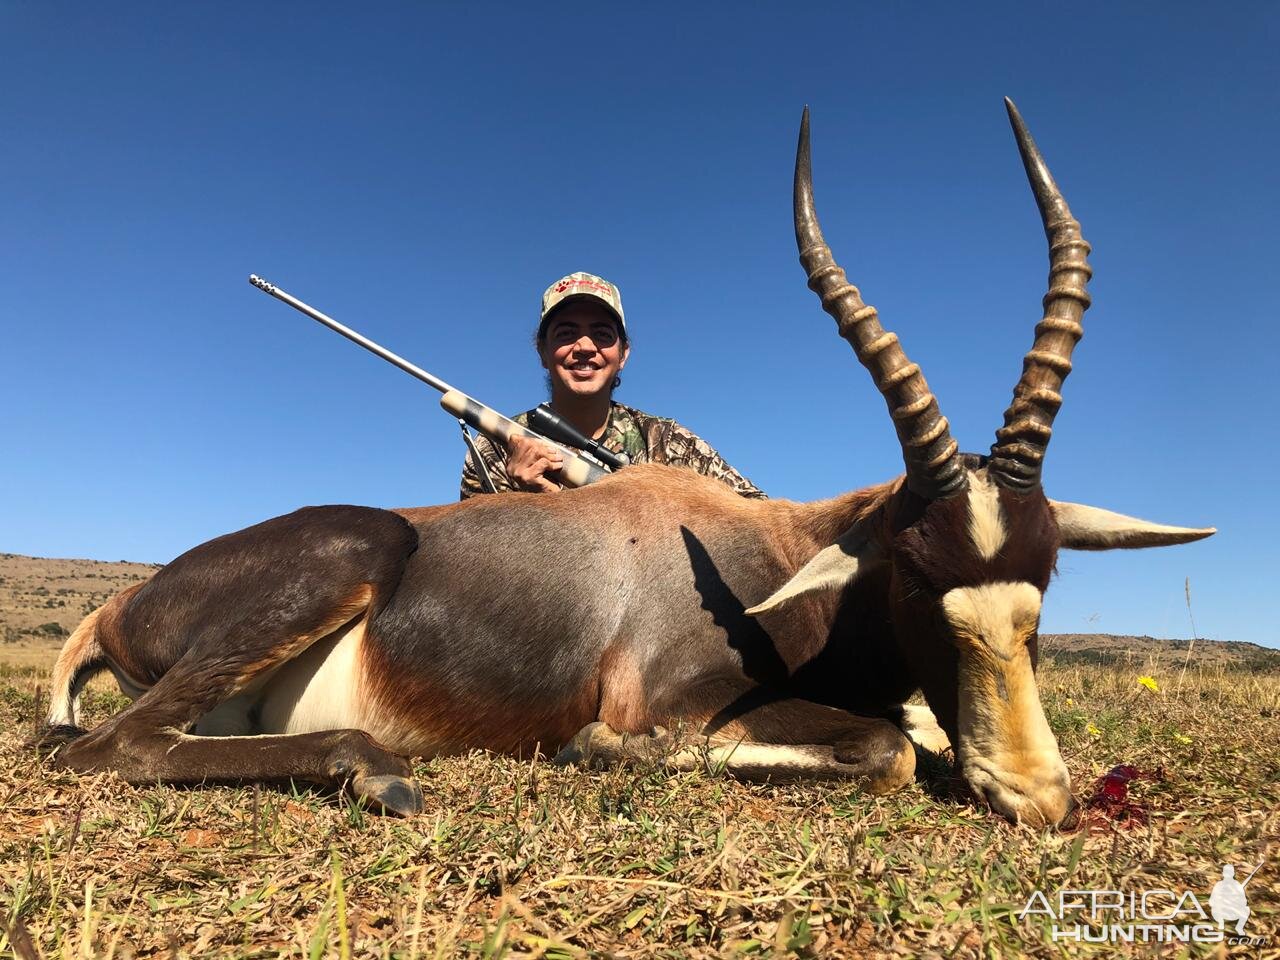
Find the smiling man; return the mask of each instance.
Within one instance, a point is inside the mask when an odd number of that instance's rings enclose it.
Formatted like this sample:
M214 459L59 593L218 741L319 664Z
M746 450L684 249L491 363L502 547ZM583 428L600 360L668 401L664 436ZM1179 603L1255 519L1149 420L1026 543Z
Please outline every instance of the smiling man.
M765 495L725 461L711 446L674 420L654 416L613 401L612 394L621 381L619 375L631 355L620 293L615 285L590 273L576 272L552 284L544 294L535 345L543 367L548 371L551 409L581 432L633 463L650 462L684 467L723 481L743 496L761 498ZM560 489L556 472L562 464L561 454L548 444L517 438L508 446L481 436L475 442L497 491L553 492ZM462 473L461 499L484 492L475 464L468 453ZM528 412L515 416L516 421L527 426Z

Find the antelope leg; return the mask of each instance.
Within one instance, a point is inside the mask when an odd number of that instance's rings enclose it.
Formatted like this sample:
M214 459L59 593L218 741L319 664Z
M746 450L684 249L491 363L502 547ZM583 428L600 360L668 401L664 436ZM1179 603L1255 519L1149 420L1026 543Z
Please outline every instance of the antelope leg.
M619 732L601 721L587 725L556 757L558 763L579 762L604 764L660 761L667 769L724 771L745 780L847 779L861 781L869 793L889 793L907 783L914 775L915 753L909 740L897 727L883 719L862 717L808 701L774 696L748 683L706 684L683 698L681 705L650 733L631 734ZM697 730L698 734L683 734L681 730Z
M893 712L898 726L921 749L940 755L952 747L949 739L938 723L936 717L928 706L916 704L902 704Z
M353 791L386 811L407 815L422 811L422 789L413 781L409 762L384 748L362 731L349 729L302 734L235 737L207 737L186 735L173 730L139 730L126 725L112 738L85 744L86 737L71 743L56 758L54 763L82 772L115 770L128 782L138 784L275 781L304 781L339 787L348 782Z
M265 628L263 619L240 619L217 640L191 647L140 699L101 726L63 746L53 759L57 765L83 772L114 770L130 783L197 783L211 781L303 780L336 786L349 782L354 792L395 813L417 813L422 807L421 789L412 781L409 762L387 750L361 730L347 729L288 735L205 737L186 733L203 715L319 638L368 613L374 598L373 586L365 584L314 602L304 618L305 628L280 623L275 631Z

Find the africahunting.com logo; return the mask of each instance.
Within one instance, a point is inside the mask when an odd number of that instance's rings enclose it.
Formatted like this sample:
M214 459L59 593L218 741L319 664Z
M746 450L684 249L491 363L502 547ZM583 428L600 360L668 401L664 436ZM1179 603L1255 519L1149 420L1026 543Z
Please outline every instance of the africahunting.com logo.
M1261 867L1260 862L1242 882L1236 879L1233 865L1223 865L1222 874L1205 901L1192 890L1175 891L1166 889L1130 890L1062 889L1053 898L1036 889L1015 919L1027 924L1048 923L1051 940L1099 943L1187 942L1255 946L1269 946L1271 936L1248 935L1245 928L1250 916L1246 888Z

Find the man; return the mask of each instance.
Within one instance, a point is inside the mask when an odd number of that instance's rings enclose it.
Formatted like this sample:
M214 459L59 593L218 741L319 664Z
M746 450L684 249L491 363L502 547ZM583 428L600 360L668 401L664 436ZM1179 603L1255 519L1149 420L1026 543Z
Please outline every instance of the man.
M1234 879L1234 866L1227 864L1222 867L1222 879L1215 884L1209 899L1211 914L1221 929L1226 922L1236 922L1236 933L1242 935L1250 913L1243 884ZM1251 873L1245 884L1253 878Z
M552 284L543 295L536 347L543 367L548 371L552 410L581 432L615 453L624 454L631 463L651 462L689 468L722 481L745 497L762 498L766 495L728 464L712 447L674 420L653 416L611 400L630 352L620 293L614 284L590 274L577 271ZM555 477L563 458L558 450L542 442L516 438L507 446L483 436L476 438L476 445L497 491L551 492L561 488ZM462 474L461 499L484 492L475 464L468 453ZM527 426L528 412L513 418Z

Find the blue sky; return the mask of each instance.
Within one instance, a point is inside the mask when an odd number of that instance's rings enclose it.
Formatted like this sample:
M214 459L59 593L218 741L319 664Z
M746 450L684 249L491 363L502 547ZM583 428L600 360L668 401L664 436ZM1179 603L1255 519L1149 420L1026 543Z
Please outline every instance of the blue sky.
M1094 298L1046 465L1047 493L1169 522L1220 527L1212 540L1171 550L1062 555L1043 629L1190 636L1183 585L1189 576L1200 634L1277 644L1270 603L1277 567L1275 375L1280 348L1268 264L1278 255L1278 8L1273 4L866 4L584 5L396 4L18 5L0 5L0 183L0 404L5 462L0 472L0 551L163 562L205 539L308 503L425 504L455 499L462 446L435 393L248 286L255 271L492 405L513 413L542 400L542 376L529 343L543 286L579 268L620 284L635 345L619 400L686 422L773 496L811 499L884 479L902 468L883 402L803 281L790 230L790 177L800 108L812 105L817 205L836 255L926 373L965 450L986 451L1028 348L1045 285L1045 244L1000 102L1016 99L1094 247Z

